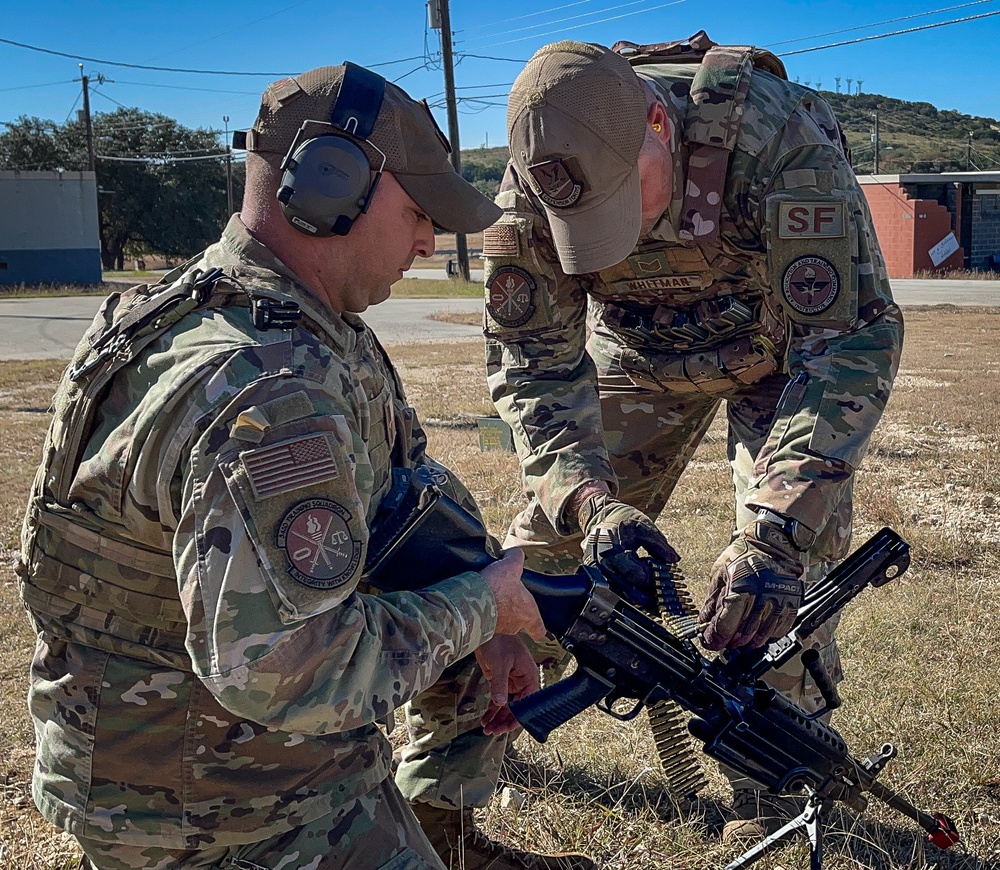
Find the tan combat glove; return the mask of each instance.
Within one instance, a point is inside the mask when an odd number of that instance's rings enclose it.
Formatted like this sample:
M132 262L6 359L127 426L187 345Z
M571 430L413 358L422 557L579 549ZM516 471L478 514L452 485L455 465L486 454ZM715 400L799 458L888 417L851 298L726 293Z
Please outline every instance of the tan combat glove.
M599 568L613 591L635 606L653 614L658 614L659 608L656 584L649 567L639 556L638 549L643 548L651 557L668 564L679 562L679 557L653 522L642 512L616 499L609 492L599 492L585 499L578 513L580 528L584 533L583 548L583 564Z
M704 646L711 650L734 649L742 647L759 648L785 634L791 629L804 595L802 553L815 535L770 511L761 511L757 520L744 529L721 555L712 569L708 594L699 614Z

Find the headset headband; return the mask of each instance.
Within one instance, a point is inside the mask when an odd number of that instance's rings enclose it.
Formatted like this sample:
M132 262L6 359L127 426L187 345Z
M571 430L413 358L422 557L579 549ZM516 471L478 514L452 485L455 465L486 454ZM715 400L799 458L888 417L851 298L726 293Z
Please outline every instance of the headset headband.
M345 65L345 70L339 94L330 116L330 124L361 140L367 140L372 134L382 103L386 84L386 80L379 75L348 61Z

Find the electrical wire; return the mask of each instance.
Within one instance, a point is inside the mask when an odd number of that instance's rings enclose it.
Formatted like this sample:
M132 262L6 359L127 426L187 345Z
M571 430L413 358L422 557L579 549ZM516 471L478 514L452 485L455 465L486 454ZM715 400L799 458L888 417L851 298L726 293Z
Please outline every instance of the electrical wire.
M576 15L532 25L500 31L477 39L486 40L492 43L498 37L540 28L589 17L622 8L639 5L648 1L646 0L630 0L630 2L620 3L610 7Z
M457 32L468 32L494 26L497 24L506 24L515 21L550 13L585 4L594 0L577 0L575 2L551 8L509 18L502 22L493 22L476 25Z
M59 85L64 85L70 83L76 80L60 80L60 81L30 85L24 85L6 88L0 88L0 92L6 92L18 90L34 89Z
M996 2L996 0L974 0L974 1L940 9L908 15L863 25L856 26L814 35L766 44L762 47L770 48L813 39L818 39L867 28L885 25L969 7Z
M977 15L900 30L882 34L873 35L851 40L787 52L779 53L777 57L785 57L859 43L867 41L908 34L945 26L987 18L1000 15L1000 10Z

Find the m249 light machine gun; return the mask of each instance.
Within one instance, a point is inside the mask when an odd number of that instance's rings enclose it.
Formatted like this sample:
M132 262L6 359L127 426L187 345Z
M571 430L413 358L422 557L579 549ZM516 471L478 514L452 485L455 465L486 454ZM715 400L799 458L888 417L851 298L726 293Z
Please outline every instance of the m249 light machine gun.
M801 830L809 839L812 870L822 868L823 814L836 800L862 812L872 796L921 825L934 845L946 849L960 839L954 825L945 815L924 813L876 779L897 751L890 742L864 761L854 758L840 734L820 718L841 704L836 690L807 641L815 630L869 586L879 587L902 574L909 566L909 546L893 531L885 527L809 590L790 633L759 650L739 650L710 660L701 655L687 631L677 634L617 595L597 568L584 566L575 575L551 576L525 571L522 580L535 598L547 628L577 661L575 673L511 705L512 713L531 736L544 743L552 731L592 705L621 720L632 719L644 707L656 708L673 701L693 716L687 727L708 755L750 777L775 794L806 794L804 812L728 865L726 870L746 867ZM381 589L421 588L447 576L491 562L483 524L441 491L432 474L421 471L394 487L385 514L372 536L365 574L370 585ZM825 700L824 708L808 714L761 680L764 675L800 655ZM661 586L661 600L678 600L672 566L646 560ZM621 713L620 702L632 702L631 708Z
M543 743L554 729L593 704L618 719L631 719L645 705L671 699L693 715L688 728L707 754L750 777L775 794L807 794L806 807L800 815L727 866L726 870L744 868L802 829L809 838L812 870L822 867L822 815L833 801L842 801L856 811L863 811L872 796L920 824L937 847L947 848L959 840L954 824L944 814L925 814L876 779L897 750L890 742L864 761L853 758L840 734L819 718L840 705L840 699L814 650L804 648L813 632L868 586L881 586L903 573L909 565L909 547L893 530L883 528L808 592L791 632L761 650L742 650L710 660L703 657L690 640L679 638L613 592L598 570L586 567L571 577L550 578L526 573L524 581L537 600L547 627L578 661L574 674L510 705L516 718L533 737ZM820 690L826 706L810 715L760 680L766 673L800 655ZM666 582L671 566L650 563L651 568ZM625 714L615 709L623 699L635 702Z

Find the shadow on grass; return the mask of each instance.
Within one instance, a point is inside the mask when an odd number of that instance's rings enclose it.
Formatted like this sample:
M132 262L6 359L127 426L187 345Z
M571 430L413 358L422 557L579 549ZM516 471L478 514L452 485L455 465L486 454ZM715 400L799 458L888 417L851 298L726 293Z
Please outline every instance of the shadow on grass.
M575 765L557 769L507 754L502 769L499 784L526 791L542 790L576 802L581 799L624 813L642 816L651 813L663 824L682 820L704 839L706 851L718 849L730 808L724 803L709 796L678 804L664 787L627 774L615 767L607 769L607 781L600 781L588 770ZM823 827L824 853L831 864L879 870L899 870L903 868L936 868L940 870L1000 870L1000 858L978 856L967 851L962 842L948 850L942 850L928 843L926 835L914 822L912 828L905 822L898 826L856 814L838 805L825 815ZM774 851L801 858L802 867L808 866L808 846L802 838L783 844ZM770 853L758 866L770 866ZM796 866L800 864L783 859L783 866ZM738 847L733 847L730 860L736 860ZM754 843L746 843L743 848L750 848Z

